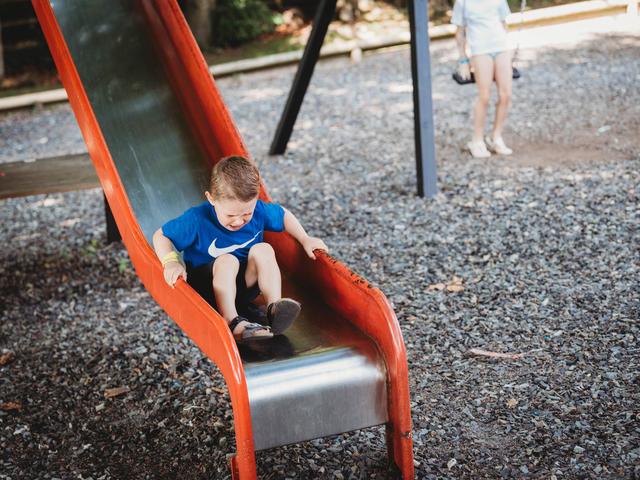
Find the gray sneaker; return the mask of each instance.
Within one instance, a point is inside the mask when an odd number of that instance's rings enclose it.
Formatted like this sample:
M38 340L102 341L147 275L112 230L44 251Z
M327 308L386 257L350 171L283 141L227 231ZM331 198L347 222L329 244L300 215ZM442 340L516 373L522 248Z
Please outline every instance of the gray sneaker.
M301 310L301 304L293 299L287 298L283 298L268 305L267 310L267 317L268 323L274 335L282 334L285 331L290 327L298 316Z

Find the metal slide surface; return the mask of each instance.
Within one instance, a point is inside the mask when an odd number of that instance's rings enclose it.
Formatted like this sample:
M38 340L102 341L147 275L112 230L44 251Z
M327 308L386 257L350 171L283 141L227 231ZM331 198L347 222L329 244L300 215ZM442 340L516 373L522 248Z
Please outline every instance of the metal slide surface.
M304 259L286 234L269 235L285 275L285 293L303 301L303 317L283 336L238 351L221 318L186 285L168 291L149 243L153 232L166 221L202 200L211 165L225 154L245 153L231 120L217 94L201 113L191 98L189 75L179 75L180 56L195 45L173 0L91 0L33 1L103 186L139 276L154 297L221 370L230 388L238 441L239 473L245 476L256 468L243 466L252 451L381 424L388 423L388 442L405 433L409 420L392 419L394 424L404 423L403 432L390 432L390 400L396 409L406 387L399 395L388 382L399 367L389 364L389 349L400 348L404 359L402 337L389 339L389 346L381 346L371 338L381 326L357 327L348 310L325 300L329 295L348 303L348 292L337 295L322 287L340 282L349 285L344 268L324 255L315 265ZM172 49L176 39L186 39L188 50ZM396 446L395 452L389 451L402 470L398 452L407 450ZM397 322L391 311L392 333L398 336ZM351 279L353 290L368 288ZM353 301L368 301L364 291ZM243 415L250 415L250 428ZM372 320L377 308L371 308ZM316 271L321 264L326 271Z
M51 2L75 64L136 217L149 242L155 230L166 221L179 215L189 207L201 202L207 176L208 165L192 135L180 105L174 94L152 44L142 13L133 8L132 2L116 0L91 1L81 0L56 0Z

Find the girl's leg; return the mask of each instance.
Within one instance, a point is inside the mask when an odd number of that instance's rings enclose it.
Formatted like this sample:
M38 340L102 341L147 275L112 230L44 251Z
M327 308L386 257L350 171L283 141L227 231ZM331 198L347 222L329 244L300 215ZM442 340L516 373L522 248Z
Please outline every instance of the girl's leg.
M246 286L251 287L257 283L268 305L281 299L281 275L279 267L277 263L274 250L268 243L263 242L252 246L249 252L245 278Z
M493 82L494 71L493 60L490 55L478 55L472 57L471 61L474 71L474 76L478 91L478 96L474 105L473 128L473 133L472 142L483 142L483 135L486 115L490 97L490 89Z
M238 316L235 304L236 292L236 277L239 270L239 262L237 258L229 254L224 254L217 258L213 265L213 287L216 303L224 319L229 323Z
M498 93L498 101L496 107L495 120L491 138L494 141L501 139L504 126L511 102L512 88L512 71L511 52L507 51L499 54L495 60L495 77Z

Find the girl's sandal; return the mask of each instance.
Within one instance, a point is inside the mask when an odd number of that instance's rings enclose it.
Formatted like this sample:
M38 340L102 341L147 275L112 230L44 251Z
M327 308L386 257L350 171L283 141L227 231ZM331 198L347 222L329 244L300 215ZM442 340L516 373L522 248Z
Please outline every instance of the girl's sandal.
M508 148L501 137L496 139L492 139L491 137L487 136L485 140L488 147L491 151L499 155L510 155L513 153L512 149Z
M240 343L250 340L260 340L273 338L270 327L250 322L245 318L237 315L229 324L229 327L236 341ZM241 322L246 322L242 331L235 334L235 330ZM268 331L269 335L260 334L260 332Z
M490 152L488 151L486 145L481 139L480 141L471 141L467 143L467 147L471 154L475 158L487 158L491 156Z

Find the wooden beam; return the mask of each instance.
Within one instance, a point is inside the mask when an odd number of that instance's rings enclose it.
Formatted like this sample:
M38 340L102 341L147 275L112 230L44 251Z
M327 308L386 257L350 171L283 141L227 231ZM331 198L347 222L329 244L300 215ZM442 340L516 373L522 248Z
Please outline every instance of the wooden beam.
M6 163L0 163L0 199L40 194L55 193L95 188L99 188L100 184L88 154L78 154Z

